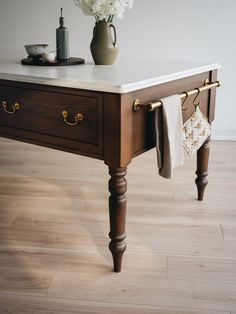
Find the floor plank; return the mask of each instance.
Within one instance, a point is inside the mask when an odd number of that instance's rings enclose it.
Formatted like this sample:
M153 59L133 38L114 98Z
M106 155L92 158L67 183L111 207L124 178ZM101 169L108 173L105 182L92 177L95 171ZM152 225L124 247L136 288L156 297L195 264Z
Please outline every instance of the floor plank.
M17 269L19 265L25 270L29 269L48 270L53 273L59 271L76 273L80 269L87 268L88 272L97 265L100 268L105 269L109 272L111 271L110 256L109 252L106 251L102 252L91 252L87 250L85 253L77 250L71 251L73 250L56 249L41 247L27 247L11 246L11 248L6 247L0 247L0 263L1 267L6 267L14 269ZM158 256L154 254L148 254L147 256L138 254L132 254L125 257L124 262L124 266L130 273L134 273L140 270L147 275L152 275L155 271L155 276L159 278L167 278L167 257L163 256ZM144 263L144 258L147 261Z
M222 230L225 240L236 240L236 223L231 223L233 222L224 223L223 221L222 226Z
M126 314L230 314L229 312L215 311L200 311L180 308L176 309L168 307L157 307L133 305L116 303L105 303L92 301L70 300L54 298L31 297L25 296L24 297L15 295L4 295L0 294L1 314L74 314L103 314L108 313L121 314L125 313Z
M96 267L88 272L85 268L73 274L60 272L56 275L47 295L50 297L62 297L74 299L91 300L105 302L108 300L115 303L119 302L123 304L128 304L160 306L166 306L170 304L173 308L178 308L182 307L200 310L223 311L233 311L236 307L236 285L228 282L225 284L220 282L200 281L163 279L157 278L154 272L151 276L147 275L141 271L140 273L130 274L125 270L119 275L108 273L106 269L101 269ZM98 294L100 288L102 293Z
M42 296L46 295L48 289L53 279L54 272L47 270L40 270L35 267L27 267L26 269L18 258L18 263L17 267L9 267L11 266L4 267L0 266L0 292L16 293L30 295L35 295ZM0 311L1 314L1 308Z
M210 258L204 258L176 256L172 256L168 258L168 275L167 273L169 279L180 279L193 280L212 281L227 282L236 283L236 260L230 260Z

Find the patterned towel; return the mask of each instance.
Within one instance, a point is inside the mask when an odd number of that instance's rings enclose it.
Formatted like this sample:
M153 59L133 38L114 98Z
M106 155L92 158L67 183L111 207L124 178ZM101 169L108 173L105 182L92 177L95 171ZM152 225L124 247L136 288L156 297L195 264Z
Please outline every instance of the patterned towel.
M183 145L185 149L190 156L196 152L202 145L211 134L211 127L205 117L200 110L198 106L196 106L196 109L192 116L186 122L183 126Z

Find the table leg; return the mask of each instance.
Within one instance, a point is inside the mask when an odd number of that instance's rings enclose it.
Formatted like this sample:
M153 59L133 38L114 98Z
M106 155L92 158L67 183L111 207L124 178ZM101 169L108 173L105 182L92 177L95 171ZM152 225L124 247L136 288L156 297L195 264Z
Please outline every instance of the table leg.
M208 178L207 180L208 172L209 153L210 151L210 137L208 137L206 141L204 143L200 148L197 153L197 169L196 173L197 177L195 181L198 191L198 200L201 201L203 200L205 188L208 183Z
M109 190L110 194L109 201L110 226L110 231L109 236L111 240L109 247L113 257L114 267L114 272L121 272L121 266L123 254L126 248L125 238L126 238L125 228L126 216L126 198L125 193L127 189L127 183L125 178L126 172L126 168L111 168L110 166L109 171L111 178L109 182Z

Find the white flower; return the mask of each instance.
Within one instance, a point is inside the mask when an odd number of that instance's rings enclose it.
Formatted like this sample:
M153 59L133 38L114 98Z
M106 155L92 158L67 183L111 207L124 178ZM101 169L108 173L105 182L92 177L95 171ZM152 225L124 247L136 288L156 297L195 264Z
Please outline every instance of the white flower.
M111 22L114 16L116 16L121 19L123 16L126 8L128 9L132 8L133 4L134 4L134 0L74 0L75 4L80 7L80 8L86 16L87 15L91 15L95 17L97 21L102 21Z
M74 0L76 5L79 6L85 15L93 15L92 9L91 5L93 1L89 0L82 0L84 1L78 0Z

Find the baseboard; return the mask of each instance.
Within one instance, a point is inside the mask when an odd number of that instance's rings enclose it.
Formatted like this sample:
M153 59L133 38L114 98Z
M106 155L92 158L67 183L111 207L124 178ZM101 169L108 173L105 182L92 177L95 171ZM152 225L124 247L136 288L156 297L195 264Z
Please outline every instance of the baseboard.
M221 140L232 141L236 141L236 128L228 128L223 129L213 128L212 131L212 140Z

